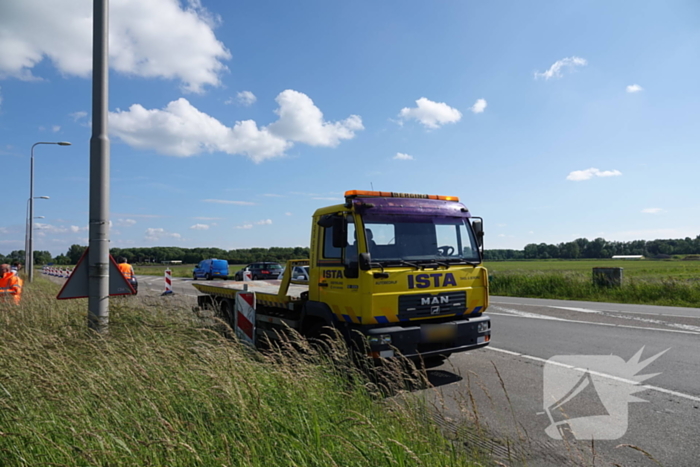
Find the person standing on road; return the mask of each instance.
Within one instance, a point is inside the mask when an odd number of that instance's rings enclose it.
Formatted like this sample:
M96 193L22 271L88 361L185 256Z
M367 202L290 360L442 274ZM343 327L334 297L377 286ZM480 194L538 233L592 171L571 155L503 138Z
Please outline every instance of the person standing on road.
M123 276L124 276L134 289L135 293L137 292L138 284L135 275L133 267L129 264L126 258L122 256L118 260L118 267Z
M21 298L22 288L23 282L19 276L12 271L9 264L0 264L0 298L5 297L11 297L14 301L15 304L19 305Z

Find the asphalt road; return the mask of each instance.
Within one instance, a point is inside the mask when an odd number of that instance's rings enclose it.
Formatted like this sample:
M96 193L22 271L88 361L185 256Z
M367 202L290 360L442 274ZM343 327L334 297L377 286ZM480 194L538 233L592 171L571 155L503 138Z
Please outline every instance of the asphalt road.
M433 388L415 393L428 399L435 408L437 422L468 447L490 452L494 459L506 465L553 466L565 465L676 466L700 466L700 309L499 297L491 297L492 341L488 348L454 355L441 366L427 371ZM593 416L602 416L602 425L593 424L594 441L577 439L568 432L563 439L552 439L545 430L552 422ZM585 388L559 409L545 408L544 400L553 398L552 387L559 385ZM164 278L154 276L139 276L140 293L159 294L164 290ZM194 297L198 292L191 285L193 279L173 278L174 293ZM547 363L554 356L573 356L573 369L565 367L567 360ZM632 365L641 348L640 362L666 351L646 365ZM627 402L633 389L638 389L634 396L648 402ZM641 382L634 375L655 375ZM607 435L601 433L600 426L611 428ZM588 380L578 378L586 376L586 369L593 375ZM600 356L593 360L585 356ZM616 439L599 439L606 436Z
M489 347L476 351L454 355L442 366L428 372L435 388L425 392L440 411L439 421L447 428L454 430L463 425L479 426L482 431L468 430L463 436L470 445L492 450L498 460L509 465L550 465L699 466L700 460L700 309L498 297L492 297L488 313L492 318L492 340ZM550 371L547 382L574 385L587 368L594 372L593 383L562 407L567 419L595 415L607 416L602 426L617 428L609 440L577 440L568 435L562 440L553 439L544 430L552 423L544 407L546 364ZM546 363L549 358L562 355L579 356L606 356L598 359L614 363L602 366L594 360L578 357L577 370ZM645 367L620 364L631 360L643 348L641 361L667 350ZM648 402L627 402L626 397L632 388L643 389L635 396ZM634 381L634 374L657 374L640 384ZM606 403L622 410L610 410ZM599 429L594 436L605 436ZM558 410L551 410L556 419ZM616 420L610 415L622 415Z

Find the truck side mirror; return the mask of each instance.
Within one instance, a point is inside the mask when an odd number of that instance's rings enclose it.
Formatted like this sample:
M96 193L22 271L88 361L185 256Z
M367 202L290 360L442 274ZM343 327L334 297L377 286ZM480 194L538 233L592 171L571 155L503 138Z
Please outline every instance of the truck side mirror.
M333 247L338 248L345 248L347 245L347 225L343 216L338 215L333 218Z
M370 253L360 253L359 256L359 268L364 271L371 270L371 257Z
M474 230L479 247L483 247L483 239L484 235L483 226L483 220L480 218L474 218L472 221L472 226Z

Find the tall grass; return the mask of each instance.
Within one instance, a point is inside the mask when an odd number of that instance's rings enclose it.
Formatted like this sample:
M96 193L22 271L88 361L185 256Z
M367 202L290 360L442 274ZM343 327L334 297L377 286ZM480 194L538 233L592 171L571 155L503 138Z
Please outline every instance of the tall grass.
M494 295L592 301L688 307L700 307L700 279L680 279L675 277L635 278L624 278L621 287L602 287L594 285L591 274L578 271L534 271L523 271L495 272L490 276L490 293Z
M137 296L110 300L110 332L101 336L87 331L85 300L55 301L56 286L41 279L27 285L21 306L0 303L0 464L7 466L43 465L262 466L455 466L471 465L464 452L441 435L420 398L377 398L372 385L349 366L334 365L310 350L294 353L278 352L263 356L227 339L183 305L178 308L154 298L145 305Z

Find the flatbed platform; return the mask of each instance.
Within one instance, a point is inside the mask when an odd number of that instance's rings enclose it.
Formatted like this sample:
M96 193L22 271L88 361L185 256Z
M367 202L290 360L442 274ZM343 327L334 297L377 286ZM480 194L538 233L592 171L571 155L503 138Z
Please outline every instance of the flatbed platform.
M301 300L301 294L308 291L308 285L291 283L288 287L285 297L279 295L282 280L257 280L255 281L224 281L194 282L192 284L198 291L207 294L224 298L234 299L237 292L247 291L256 293L257 301L263 303L268 302L277 306L286 306L287 303Z

